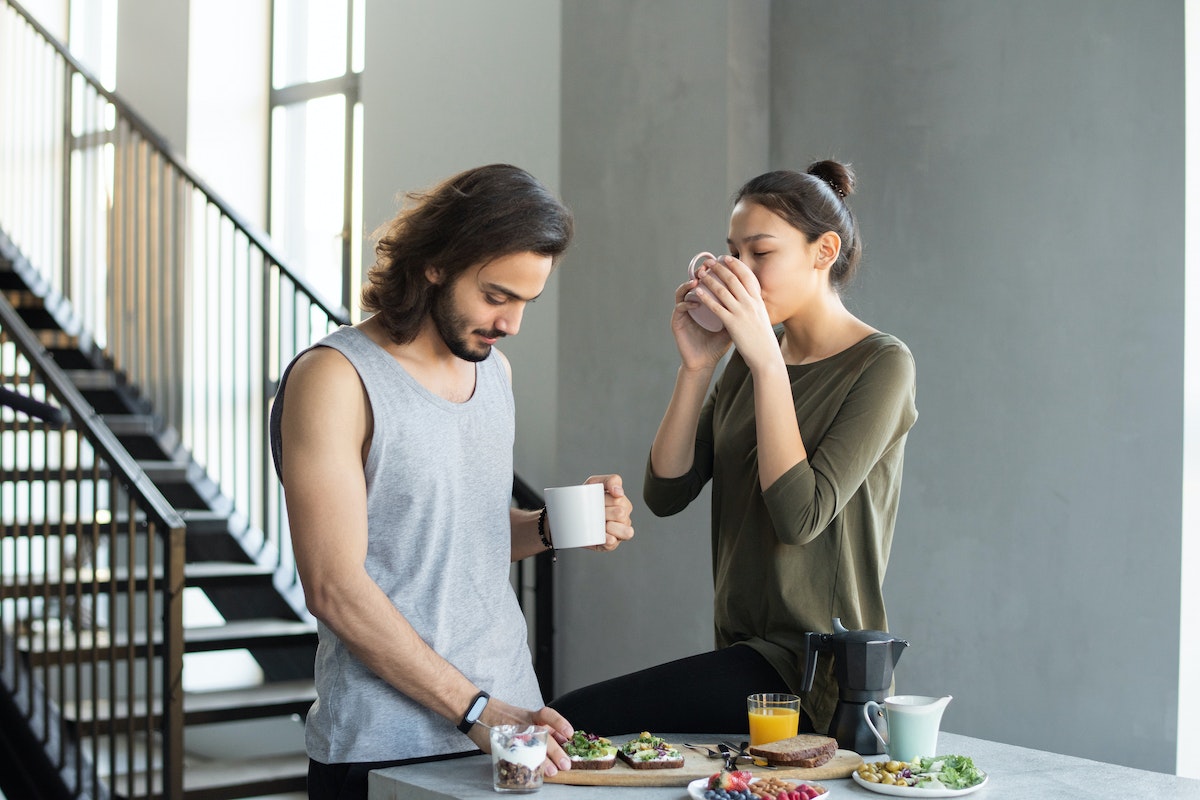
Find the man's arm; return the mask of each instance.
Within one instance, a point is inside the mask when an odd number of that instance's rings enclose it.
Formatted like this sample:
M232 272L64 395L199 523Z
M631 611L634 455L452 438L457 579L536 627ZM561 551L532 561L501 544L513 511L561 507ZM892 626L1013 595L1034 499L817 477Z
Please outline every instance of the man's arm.
M323 622L367 667L401 692L456 724L480 689L426 644L365 570L367 547L366 486L362 464L372 426L368 401L356 370L338 351L319 347L301 357L289 375L281 424L283 446L281 470L296 561L309 610ZM480 718L486 725L520 722L548 723L566 737L573 731L561 716L549 709L532 712L493 698ZM475 726L470 738L485 751L489 749L486 728ZM556 743L549 745L554 761L564 758Z

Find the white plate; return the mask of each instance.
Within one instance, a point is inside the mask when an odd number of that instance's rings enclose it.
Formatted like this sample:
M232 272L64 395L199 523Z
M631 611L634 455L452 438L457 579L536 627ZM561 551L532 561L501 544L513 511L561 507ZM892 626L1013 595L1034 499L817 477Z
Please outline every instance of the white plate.
M704 792L706 791L709 777L705 777L691 781L687 787L689 796L695 800L704 800ZM819 783L791 778L783 778L794 784L805 783L815 786L820 786L827 791L819 797L821 798L827 798L831 793L828 788ZM757 778L750 782L752 783L757 782Z
M913 786L899 786L868 782L860 777L859 773L853 772L852 777L856 783L870 790L881 794L904 797L932 798L955 797L972 793L980 789L987 784L988 778L987 773L983 772L984 780L973 786L962 789L951 789L921 788Z

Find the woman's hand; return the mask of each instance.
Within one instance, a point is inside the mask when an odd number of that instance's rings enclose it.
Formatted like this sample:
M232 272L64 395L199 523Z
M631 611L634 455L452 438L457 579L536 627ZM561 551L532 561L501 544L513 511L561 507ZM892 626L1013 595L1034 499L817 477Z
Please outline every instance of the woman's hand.
M753 271L737 258L726 255L717 260L709 260L697 270L696 297L724 323L727 334L751 370L781 358L779 346L761 292L761 287Z
M672 330L685 369L696 371L713 369L728 349L731 342L729 334L726 330L711 332L700 326L690 315L689 310L701 305L700 301L688 298L688 294L697 288L700 283L699 278L693 278L677 288L675 296L676 302L671 321ZM710 259L706 263L712 264L716 262Z
M586 548L601 552L614 550L623 542L633 538L634 530L631 520L632 504L625 494L621 476L616 474L590 476L584 484L600 483L604 484L604 492L606 523L606 540L604 544Z

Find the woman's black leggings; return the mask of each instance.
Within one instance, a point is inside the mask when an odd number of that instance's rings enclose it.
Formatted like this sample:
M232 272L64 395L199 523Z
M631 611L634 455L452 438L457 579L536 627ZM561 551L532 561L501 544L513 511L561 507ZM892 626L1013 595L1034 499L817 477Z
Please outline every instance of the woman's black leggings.
M723 649L688 657L594 684L566 693L548 704L562 714L575 729L606 736L647 731L654 733L718 733L731 734L748 731L746 699L749 694L764 692L788 693L792 691L772 666L750 646L735 645ZM813 725L802 711L800 729L811 733Z

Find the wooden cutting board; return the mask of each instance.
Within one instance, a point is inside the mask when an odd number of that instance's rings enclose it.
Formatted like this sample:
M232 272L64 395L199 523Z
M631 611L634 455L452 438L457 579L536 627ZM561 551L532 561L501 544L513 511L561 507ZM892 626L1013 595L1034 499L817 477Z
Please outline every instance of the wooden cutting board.
M546 783L588 786L685 786L695 779L707 777L722 770L722 759L707 757L676 744L684 756L685 762L681 768L644 770L632 769L619 759L612 768L605 770L571 770L558 772L555 776L543 778ZM767 769L741 763L738 768L752 772L755 777L771 776L790 781L814 781L849 777L864 761L856 752L839 749L831 760L816 768L787 768Z

